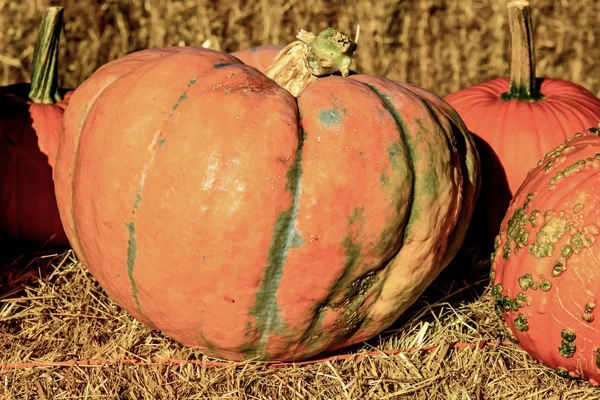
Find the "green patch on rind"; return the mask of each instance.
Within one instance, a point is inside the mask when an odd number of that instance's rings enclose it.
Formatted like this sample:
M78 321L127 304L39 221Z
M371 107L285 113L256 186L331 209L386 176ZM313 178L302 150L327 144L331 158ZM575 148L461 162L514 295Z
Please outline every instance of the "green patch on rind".
M299 142L295 161L288 170L286 189L292 192L292 203L289 209L280 214L273 229L273 235L268 254L268 262L264 269L264 275L263 282L255 296L255 304L249 311L250 315L256 317L255 329L259 334L257 341L253 346L246 346L244 351L246 356L262 358L266 356L268 341L272 330L281 333L284 327L283 323L279 318L279 309L276 302L276 295L283 273L283 268L287 259L289 251L297 240L296 222L299 209L300 185L302 170L301 166L303 145L305 138L304 132L300 130L298 137Z
M137 251L135 224L134 222L129 222L131 223L126 223L129 239L128 237L127 258L127 271L131 286L131 293L135 303L136 309L141 313L141 308L138 296L138 291L133 274L134 270Z
M330 109L322 110L319 114L319 119L325 126L330 127L341 124L342 120L342 116L337 108L332 108L334 109Z

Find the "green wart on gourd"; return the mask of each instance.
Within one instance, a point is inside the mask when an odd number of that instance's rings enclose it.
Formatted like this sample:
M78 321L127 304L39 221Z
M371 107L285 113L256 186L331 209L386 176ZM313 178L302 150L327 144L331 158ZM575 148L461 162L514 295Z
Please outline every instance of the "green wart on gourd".
M525 306L526 296L523 292L519 292L511 301L511 310L513 311L517 311L521 308Z
M564 368L557 368L556 370L556 374L561 377L564 378L572 378L568 371Z
M562 339L559 348L559 353L564 357L569 358L574 355L576 350L576 346L574 342L576 338L576 333L566 330L561 330L561 337Z
M541 290L545 292L549 291L552 287L551 281L544 279L540 281L539 286L540 290Z
M492 295L494 298L494 307L497 314L503 320L501 313L502 311L511 310L511 299L507 296L502 295L503 288L502 284L497 284L492 287Z
M554 190L556 183L577 173L583 170L584 166L586 165L586 161L590 160L588 165L592 165L592 157L587 159L581 159L559 171L555 175L555 176L549 179L548 190Z
M527 298L523 292L518 292L515 297L511 299L510 296L502 295L503 287L501 284L497 284L492 287L491 293L494 298L494 305L496 313L503 320L501 313L504 311L510 311L508 310L517 311L521 308L525 306L525 302Z
M562 257L555 261L551 274L554 277L558 277L567 269L566 266L566 259Z
M511 252L517 252L522 248L527 246L529 241L529 233L524 229L531 222L530 218L527 214L527 209L529 208L529 204L533 199L534 194L529 193L526 200L521 208L517 208L509 219L506 234L506 242L503 248L503 258L507 260ZM514 242L514 248L510 248Z
M538 289L537 288L537 284L533 281L533 278L531 274L527 274L518 278L518 283L520 287L522 290L526 290L530 288L534 290Z
M594 315L593 317L592 313L595 307L595 303L589 303L587 304L586 304L583 311L582 318L585 321L589 323L593 321L594 319Z
M517 317L514 321L514 325L516 329L523 332L528 331L527 318L526 316L520 313L519 313Z
M530 245L528 250L530 254L539 259L552 256L555 249L555 244L564 236L568 229L569 225L568 221L564 218L556 217L554 211L550 210L543 214L546 222L539 230L536 235L536 241Z

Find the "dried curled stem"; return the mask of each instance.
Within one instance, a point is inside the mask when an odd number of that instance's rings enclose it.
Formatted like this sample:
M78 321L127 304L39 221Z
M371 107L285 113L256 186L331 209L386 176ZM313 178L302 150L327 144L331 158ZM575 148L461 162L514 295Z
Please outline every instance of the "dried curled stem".
M296 97L313 82L320 77L340 72L343 77L348 75L354 52L357 44L346 34L332 28L326 28L317 35L303 30L298 33L297 40L289 44L279 53L274 62L266 71L266 75L272 79Z

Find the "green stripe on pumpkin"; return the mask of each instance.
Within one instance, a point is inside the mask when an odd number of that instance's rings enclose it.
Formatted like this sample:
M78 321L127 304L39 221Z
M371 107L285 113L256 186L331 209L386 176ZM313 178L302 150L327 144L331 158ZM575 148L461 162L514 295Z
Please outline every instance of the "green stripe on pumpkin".
M261 357L266 354L268 342L271 332L283 329L282 322L279 318L279 309L276 303L276 295L283 273L283 268L287 259L289 250L298 244L298 234L296 230L296 222L299 209L299 204L302 170L301 166L303 145L305 138L305 132L300 128L298 139L298 145L295 162L288 168L286 187L292 194L292 203L289 209L281 213L273 229L274 233L268 255L268 263L265 269L264 280L256 295L255 305L248 312L256 318L255 330L260 333L257 342L245 352L247 357Z
M137 247L135 226L135 222L130 222L125 224L127 228L129 237L128 239L127 256L127 271L131 286L131 293L135 303L136 308L139 312L143 314L139 300L138 295L138 290L133 276L133 272L135 267L135 263L137 252Z
M411 186L411 193L408 216L408 220L404 226L404 231L402 234L402 245L405 239L410 233L410 225L417 220L419 212L418 205L415 201L416 194L415 193L416 174L414 162L417 158L411 139L407 133L408 129L399 111L395 107L390 96L384 93L373 84L363 83L380 97L387 110L393 118L401 135L401 139L404 143L408 152L408 156L406 160L412 177ZM391 160L398 155L397 146L389 146L387 149L393 168L395 163Z
M131 294L136 306L137 311L147 318L142 310L138 295L138 290L134 276L134 272L136 265L137 251L138 253L135 220L136 214L142 202L142 195L148 173L155 159L157 151L162 148L166 141L166 138L162 136L162 132L158 129L154 135L151 144L149 161L144 167L141 173L140 182L132 210L132 217L131 222L125 224L128 232L127 263L127 270L131 288ZM187 87L173 106L169 119L171 119L174 112L182 102L188 99L187 90L197 82L197 78L193 78L188 82Z

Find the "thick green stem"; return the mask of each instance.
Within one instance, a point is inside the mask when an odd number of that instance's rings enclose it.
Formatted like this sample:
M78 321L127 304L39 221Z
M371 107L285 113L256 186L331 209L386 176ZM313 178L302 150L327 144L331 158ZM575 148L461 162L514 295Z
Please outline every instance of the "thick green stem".
M510 29L511 39L511 58L510 81L508 92L502 94L502 99L506 100L515 99L526 101L533 101L541 99L543 96L540 92L536 82L535 69L535 58L533 32L530 6L529 1L523 0L515 0L508 3L508 21Z
M297 36L298 40L291 43L280 52L270 67L266 70L266 75L272 79L296 97L311 83L320 77L340 72L344 76L348 75L354 52L357 44L347 35L332 28L326 28L317 35L301 30Z
M61 100L61 96L58 90L58 53L60 36L63 24L63 7L56 6L46 9L39 29L37 41L35 46L32 64L32 76L29 97L34 103L45 104L51 104Z

